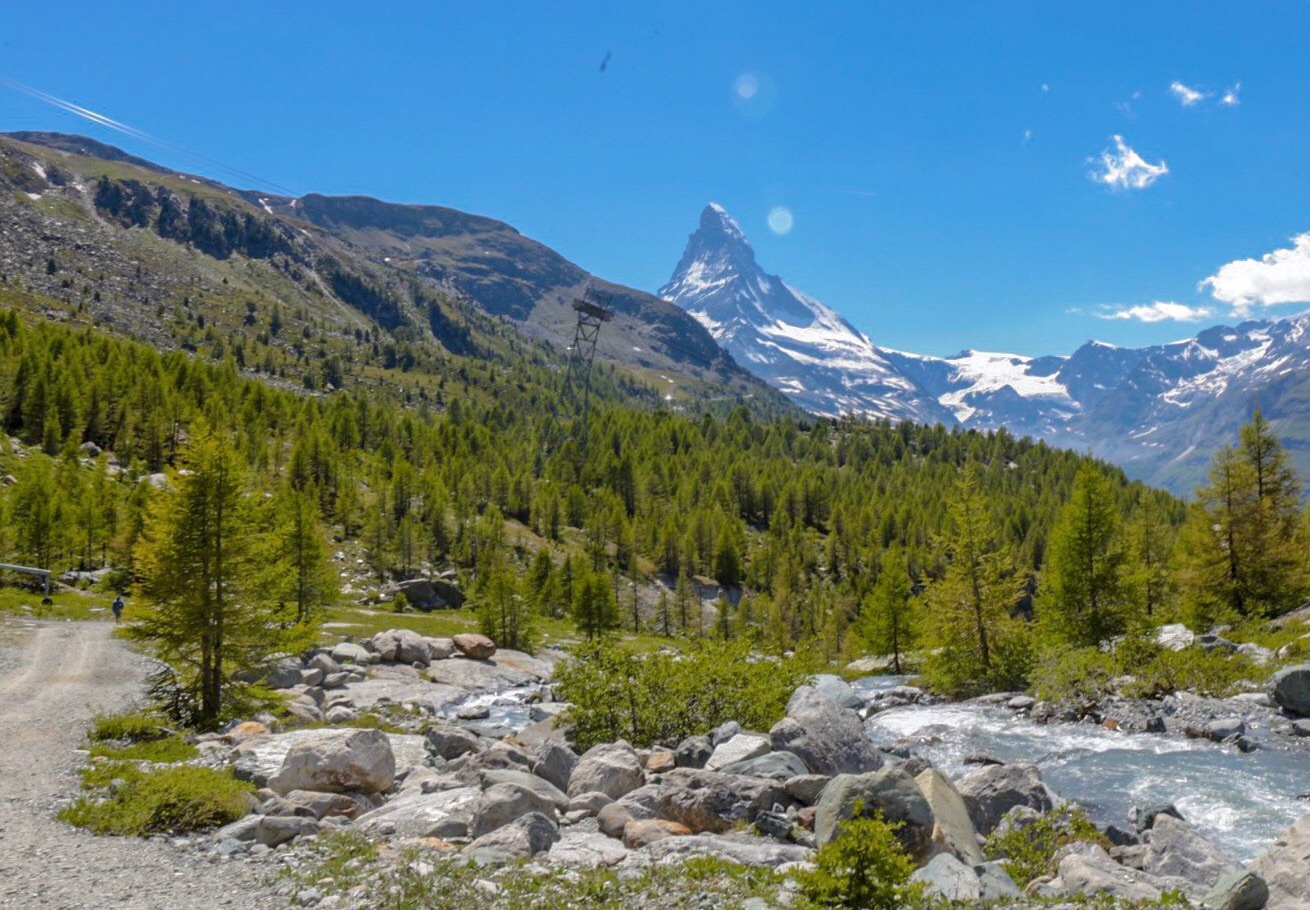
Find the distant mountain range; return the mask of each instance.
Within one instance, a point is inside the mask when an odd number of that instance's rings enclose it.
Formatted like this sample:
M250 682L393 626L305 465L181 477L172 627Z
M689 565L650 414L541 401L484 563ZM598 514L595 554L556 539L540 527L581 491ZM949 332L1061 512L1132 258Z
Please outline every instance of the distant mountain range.
M896 420L935 421L977 429L1006 429L1091 453L1121 465L1133 476L1185 493L1201 480L1213 451L1231 441L1257 403L1282 436L1302 471L1310 474L1310 316L1210 328L1185 341L1131 350L1091 340L1070 355L1035 357L968 350L949 358L912 354L878 346L831 309L761 269L741 229L720 205L706 207L669 282L658 292L697 319L739 362L811 412L832 416L849 413Z

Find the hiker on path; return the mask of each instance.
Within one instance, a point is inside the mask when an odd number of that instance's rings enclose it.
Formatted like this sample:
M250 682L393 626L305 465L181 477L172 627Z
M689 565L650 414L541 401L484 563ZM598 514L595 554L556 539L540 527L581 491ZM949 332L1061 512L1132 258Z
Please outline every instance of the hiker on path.
M114 601L111 608L116 622L117 624L120 620L124 609L124 603L122 595L120 593Z

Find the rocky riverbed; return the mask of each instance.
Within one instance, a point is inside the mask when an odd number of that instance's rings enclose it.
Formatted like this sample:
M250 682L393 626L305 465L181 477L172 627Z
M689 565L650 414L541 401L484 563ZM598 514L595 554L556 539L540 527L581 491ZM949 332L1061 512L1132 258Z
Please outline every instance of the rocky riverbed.
M494 888L498 869L523 861L547 873L607 868L629 877L695 855L783 871L804 867L858 802L896 822L930 892L957 899L1049 900L1103 894L1137 901L1177 893L1208 906L1244 910L1310 907L1310 816L1292 789L1310 785L1310 762L1297 718L1269 696L1209 701L1177 697L1150 704L1111 700L1073 719L1020 693L949 705L895 679L846 682L826 675L795 691L784 719L765 732L730 724L667 748L636 749L624 742L602 744L578 755L550 695L553 659L500 650L479 635L434 640L395 630L280 663L267 676L290 700L293 730L265 715L199 739L204 763L229 767L259 788L251 815L219 831L178 842L213 862L253 862L291 869L304 867L326 835L354 831L412 863L415 849L435 864L454 858L476 864ZM1058 860L1058 872L1020 890L1000 863L988 862L981 845L997 828L1022 826L1069 799L1085 805L1111 845L1073 844ZM1225 823L1210 805L1158 783L1172 775L1240 791L1250 779L1265 796L1263 827ZM287 899L368 907L367 887L348 893L283 885Z

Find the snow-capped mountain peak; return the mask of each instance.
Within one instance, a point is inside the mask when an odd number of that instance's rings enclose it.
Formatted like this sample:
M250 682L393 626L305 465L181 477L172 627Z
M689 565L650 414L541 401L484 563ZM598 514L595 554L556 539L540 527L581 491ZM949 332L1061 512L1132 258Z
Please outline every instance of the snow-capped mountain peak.
M676 270L658 295L674 302L703 324L743 366L765 379L814 412L831 416L851 412L880 417L934 421L947 416L936 401L922 397L914 384L884 357L876 347L835 311L763 270L739 225L723 207L711 202L702 212L698 229L690 236Z

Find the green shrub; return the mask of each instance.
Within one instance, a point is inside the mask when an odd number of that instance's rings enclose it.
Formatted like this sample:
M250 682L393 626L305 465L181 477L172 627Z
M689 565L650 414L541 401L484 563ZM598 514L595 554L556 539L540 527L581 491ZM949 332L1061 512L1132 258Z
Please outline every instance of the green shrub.
M1037 877L1052 872L1052 861L1057 850L1064 845L1077 841L1096 843L1109 850L1110 844L1081 810L1064 807L1047 813L1027 826L1010 828L993 834L986 841L984 851L989 859L1007 858L1006 871L1021 889Z
M1114 690L1111 682L1118 674L1118 666L1114 656L1094 648L1050 648L1042 652L1033 671L1031 681L1034 694L1042 700L1064 700L1076 698L1098 699Z
M138 742L160 739L170 734L165 718L156 713L147 711L138 711L118 714L102 714L94 716L88 738L93 742L119 741Z
M797 881L806 897L820 906L869 910L889 910L920 902L924 885L908 881L916 866L894 835L899 825L888 824L879 813L874 817L860 817L863 807L857 804L854 817L842 822L836 837L817 851L814 858L815 868L798 874Z
M392 608L394 613L401 614L412 612L412 608L406 595L403 591L397 591L394 596Z
M170 763L186 761L196 757L198 753L197 748L179 735L173 734L160 739L134 742L124 746L107 745L103 743L93 745L90 755L115 760L130 760L157 763Z
M696 646L683 655L664 653L640 654L620 645L604 642L584 645L557 672L557 690L561 698L572 704L564 720L574 725L578 747L585 749L597 743L625 739L639 748L659 743L673 745L687 736L705 733L724 722L734 719L749 729L767 729L782 716L791 693L812 676L816 663L805 656L779 660L753 659L746 643L718 643Z
M254 789L251 784L237 780L228 773L200 767L181 765L126 773L120 785L105 796L85 795L59 812L59 819L99 834L138 835L192 831L224 825L243 817L249 810L249 793ZM107 771L126 771L121 766Z

